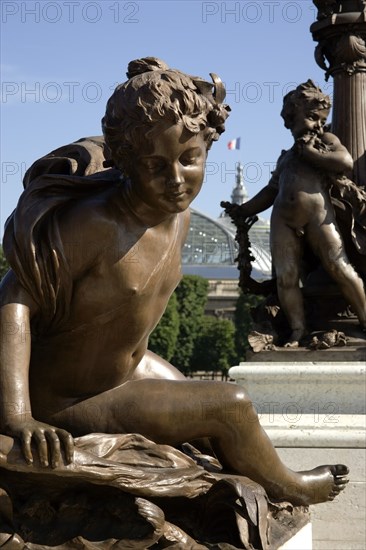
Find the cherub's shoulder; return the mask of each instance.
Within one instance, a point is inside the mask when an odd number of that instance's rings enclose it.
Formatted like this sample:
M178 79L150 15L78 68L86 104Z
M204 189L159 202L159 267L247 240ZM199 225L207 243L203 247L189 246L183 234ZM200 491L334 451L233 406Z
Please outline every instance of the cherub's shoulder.
M61 214L58 221L60 238L63 245L64 253L71 271L75 277L84 271L97 264L102 258L105 252L111 245L118 236L118 224L114 209L110 204L109 197L103 194L97 197L84 198L76 202Z
M65 209L59 217L59 222L60 230L65 237L73 236L80 239L84 238L94 239L103 238L104 235L111 231L116 224L113 214L113 208L111 207L109 193L101 193L96 196L86 197L75 201Z
M289 158L291 155L291 149L289 150L282 149L280 156L278 158L276 166L276 171L281 169L285 163L289 160Z

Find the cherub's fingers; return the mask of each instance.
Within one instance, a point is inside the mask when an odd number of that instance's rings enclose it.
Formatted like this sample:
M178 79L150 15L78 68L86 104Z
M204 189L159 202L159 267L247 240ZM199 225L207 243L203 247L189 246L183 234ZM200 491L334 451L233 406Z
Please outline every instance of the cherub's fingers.
M74 452L74 441L72 435L66 431L61 429L57 429L56 432L59 438L63 445L64 450L66 459L66 461L69 465L73 460Z
M36 430L34 433L34 438L37 444L38 453L41 464L43 467L47 467L49 465L48 456L48 446L46 438L43 430Z
M28 465L34 464L33 463L33 457L31 449L31 441L32 437L30 432L26 432L22 434L21 441L22 448L23 454Z
M45 436L48 442L50 452L51 466L52 468L56 468L60 464L61 456L61 447L59 438L55 431L47 430L45 432Z

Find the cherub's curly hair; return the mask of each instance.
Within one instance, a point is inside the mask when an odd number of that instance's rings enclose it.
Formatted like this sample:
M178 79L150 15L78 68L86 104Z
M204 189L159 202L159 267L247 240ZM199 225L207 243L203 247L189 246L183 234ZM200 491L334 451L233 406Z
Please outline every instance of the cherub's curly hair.
M102 129L114 163L127 173L133 151L137 151L143 140L151 140L167 127L181 121L186 129L195 134L203 131L208 150L213 142L217 140L225 128L224 123L231 108L222 103L225 96L224 86L217 76L212 74L213 84L197 77L193 77L174 69L171 69L162 61L153 56L129 62L126 82L117 86L113 94L108 101L105 115L102 120Z
M310 78L308 81L299 85L296 89L291 91L284 97L283 104L283 108L281 112L281 115L284 120L286 128L290 128L294 118L294 115L299 105L305 103L309 109L320 109L329 111L331 107L331 101L329 96L323 93L321 89L315 85L313 81Z

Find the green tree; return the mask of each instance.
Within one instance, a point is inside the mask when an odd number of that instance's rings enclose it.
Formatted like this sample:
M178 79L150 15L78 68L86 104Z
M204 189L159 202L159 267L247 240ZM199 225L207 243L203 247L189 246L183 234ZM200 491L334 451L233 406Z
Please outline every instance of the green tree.
M264 297L251 294L245 294L241 292L237 301L236 306L234 319L235 327L235 344L238 361L244 361L246 352L250 347L248 341L248 335L252 329L252 323L251 310L258 306L264 299Z
M5 257L4 254L2 247L0 245L0 280L4 277L9 268L9 266Z
M185 275L175 291L178 302L179 323L180 323L175 352L172 358L172 362L177 368L183 372L189 371L192 356L196 339L200 333L204 317L205 305L207 301L208 287L208 281L202 277L191 275Z
M179 319L177 295L173 293L169 301L163 316L155 329L151 335L149 341L149 349L168 361L170 361L174 353L176 347L180 324Z
M220 371L226 374L228 370L234 363L236 357L235 346L235 327L233 322L229 320L206 316L203 321L200 333L196 340L191 365L193 370Z

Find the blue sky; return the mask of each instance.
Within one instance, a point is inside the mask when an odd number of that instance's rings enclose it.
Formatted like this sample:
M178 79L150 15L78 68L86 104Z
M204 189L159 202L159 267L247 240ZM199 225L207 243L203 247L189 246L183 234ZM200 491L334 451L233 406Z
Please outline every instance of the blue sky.
M220 200L229 200L234 181L235 162L243 162L247 191L251 197L266 184L281 149L291 146L291 134L284 128L280 113L283 95L297 84L311 78L331 95L332 83L325 83L323 71L314 62L314 43L308 29L317 16L311 0L289 1L285 0L219 1L122 1L114 0L92 1L9 1L1 0L1 30L2 115L1 120L1 227L15 206L22 187L22 175L34 160L55 148L84 136L100 134L100 120L103 116L106 102L118 82L124 81L127 65L130 60L149 55L162 58L171 66L209 79L210 71L219 74L227 88L227 101L232 109L224 134L209 154L204 188L192 206L214 217L220 214ZM241 136L241 150L228 151L227 141Z

